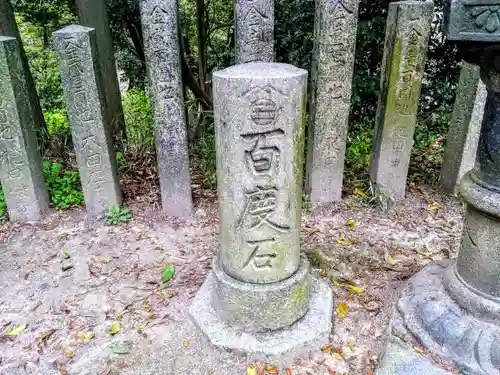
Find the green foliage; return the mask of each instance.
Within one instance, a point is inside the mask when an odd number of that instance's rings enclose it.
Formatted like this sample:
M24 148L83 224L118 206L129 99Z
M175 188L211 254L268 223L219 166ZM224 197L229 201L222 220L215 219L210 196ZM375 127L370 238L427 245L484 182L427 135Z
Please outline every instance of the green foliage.
M49 134L51 136L58 134L65 135L69 134L70 130L69 123L66 110L64 109L54 108L56 109L49 110L44 112L44 116Z
M81 188L79 173L71 170L63 170L63 166L59 163L46 160L43 163L43 168L45 180L49 194L51 202L54 208L61 210L66 210L72 207L82 205L84 202L83 194Z
M202 184L204 188L214 189L217 185L216 164L216 144L215 135L210 133L204 133L196 142L194 145L194 152L199 158L199 165L203 176L202 180Z
M44 43L40 38L37 27L27 21L22 17L17 17L17 21L30 67L37 90L42 108L45 111L65 108L63 89L61 83L59 64L56 54L52 48L51 43L44 47Z
M145 152L154 153L155 148L154 125L153 117L149 99L143 90L133 89L124 93L122 101L126 125L127 147L133 152Z
M115 226L130 221L132 218L131 210L125 207L121 207L118 205L114 205L109 207L106 213L106 224Z
M7 220L7 207L6 203L5 198L2 187L0 185L0 223Z
M162 274L162 282L165 283L166 283L172 279L175 273L175 266L169 263L165 266L163 271Z

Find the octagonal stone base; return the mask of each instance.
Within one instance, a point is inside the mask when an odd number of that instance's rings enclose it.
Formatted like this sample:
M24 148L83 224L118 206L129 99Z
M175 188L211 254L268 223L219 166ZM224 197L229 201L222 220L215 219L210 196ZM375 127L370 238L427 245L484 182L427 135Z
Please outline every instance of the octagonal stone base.
M441 374L494 375L500 375L500 300L485 295L468 285L457 273L453 262L440 262L426 267L414 276L409 282L398 302L391 321L389 344L376 375L400 375ZM425 355L415 354L415 346L425 348Z
M198 292L190 308L190 314L197 325L215 347L239 351L250 355L275 356L285 355L301 356L312 350L317 350L320 346L328 341L332 326L333 298L331 290L328 285L316 278L312 278L310 288L310 299L308 311L300 320L286 328L274 331L255 333L247 332L230 325L221 319L213 307L211 302L217 285L216 279L212 271Z

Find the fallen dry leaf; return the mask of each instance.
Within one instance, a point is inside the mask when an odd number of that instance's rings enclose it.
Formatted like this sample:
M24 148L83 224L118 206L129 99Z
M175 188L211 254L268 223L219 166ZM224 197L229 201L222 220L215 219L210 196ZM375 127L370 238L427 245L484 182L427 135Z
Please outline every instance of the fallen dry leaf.
M328 371L329 375L336 375L336 372L332 369L329 367L328 366Z
M257 375L257 371L255 367L256 366L249 366L247 369L247 375Z
M287 375L292 375L292 370L289 368L288 368L285 370L286 374Z
M386 256L386 262L389 266L393 266L396 265L396 261L391 255L387 253Z
M346 236L345 233L341 232L340 235L339 239L336 240L337 243L344 246L349 246L354 244L355 242Z
M354 230L359 226L360 222L357 221L352 218L350 218L346 221L345 226L352 230Z
M186 338L186 340L184 340L183 345L186 349L189 345L189 342Z
M116 319L112 324L109 331L110 335L115 335L120 332L120 324Z
M336 309L337 315L339 319L343 319L348 311L349 311L349 307L348 307L347 303L343 302L336 304Z
M436 212L443 208L442 207L441 204L437 203L438 202L434 202L430 204L429 205L427 209L427 210L431 212Z
M64 348L63 351L66 357L71 358L72 358L74 354L72 349L70 348Z
M267 366L266 369L267 373L272 375L276 375L279 374L279 370L276 368L271 366Z
M414 347L415 352L416 352L420 354L424 354L424 349L420 347Z
M20 324L15 326L11 329L6 331L5 334L7 336L16 336L25 330L27 326L27 324Z

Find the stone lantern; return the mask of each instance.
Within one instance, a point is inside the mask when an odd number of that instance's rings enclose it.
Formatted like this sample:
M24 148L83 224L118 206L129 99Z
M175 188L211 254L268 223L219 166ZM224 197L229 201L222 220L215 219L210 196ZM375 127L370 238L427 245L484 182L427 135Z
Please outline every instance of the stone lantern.
M390 338L386 351L376 375L401 374L440 374L495 375L500 373L500 0L448 0L445 5L445 35L451 41L456 42L463 60L480 66L481 77L488 91L475 167L461 180L460 193L467 205L467 210L461 246L458 257L455 261L438 263L427 266L410 280L396 306L390 329ZM427 355L420 355L413 350L414 345L423 346Z

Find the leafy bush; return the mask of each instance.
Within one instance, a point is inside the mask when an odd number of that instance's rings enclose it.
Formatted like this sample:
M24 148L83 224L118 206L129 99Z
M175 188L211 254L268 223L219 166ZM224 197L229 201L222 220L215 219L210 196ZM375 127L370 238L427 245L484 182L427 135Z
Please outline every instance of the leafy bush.
M147 152L154 153L155 149L154 126L153 116L149 99L144 91L135 89L133 89L126 92L123 96L123 107L126 125L127 147L134 152Z
M72 207L81 205L84 203L84 199L81 187L79 175L78 171L64 170L61 164L56 162L53 163L47 159L43 163L43 168L45 180L49 194L51 202L54 208L61 210L66 210Z
M65 135L69 134L70 129L67 114L65 109L61 109L55 108L57 109L52 109L44 112L44 116L49 134L51 136L58 134L61 135Z
M215 135L211 133L204 133L196 142L194 145L194 152L198 155L200 164L199 165L201 170L202 176L202 183L203 187L211 189L215 188L217 183L216 168L216 144Z
M0 185L0 222L7 220L7 207L6 203L5 198L2 187Z
M130 209L129 209L125 207L121 207L117 205L112 205L114 206L109 207L106 213L106 221L107 225L118 225L122 223L125 223L131 220L132 216Z

